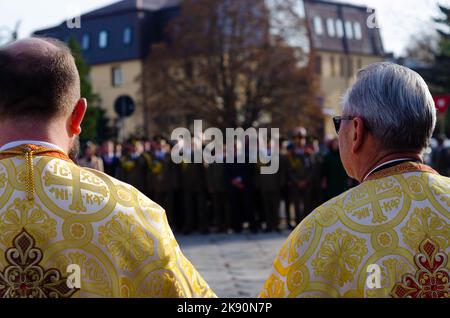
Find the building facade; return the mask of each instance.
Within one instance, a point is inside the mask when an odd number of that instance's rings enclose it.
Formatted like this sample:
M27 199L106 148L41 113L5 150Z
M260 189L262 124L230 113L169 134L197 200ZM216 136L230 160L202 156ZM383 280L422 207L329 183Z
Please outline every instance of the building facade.
M376 26L373 18L374 10L363 6L359 6L338 2L315 0L304 0L305 13L309 26L311 45L315 53L315 59L316 71L320 77L321 89L321 96L320 100L325 117L324 134L330 136L335 135L332 117L341 114L341 97L355 79L357 71L373 63L383 61L385 55L379 30Z
M66 22L52 28L37 31L33 34L38 36L51 37L67 42L72 36L80 43L84 57L91 67L90 79L94 90L101 98L101 106L107 111L107 115L113 123L120 125L121 136L125 138L129 136L147 136L152 133L151 124L147 122L146 107L144 103L141 76L145 57L148 55L151 44L162 40L164 26L179 10L179 0L124 0L85 14L80 17L81 28L70 28ZM122 118L115 112L115 105L123 97L128 97L132 99L134 106L134 111L130 117Z
M157 133L153 127L143 97L144 91L141 77L144 61L148 54L152 43L164 41L164 28L171 19L179 14L181 0L124 0L85 14L81 16L81 28L69 28L65 22L55 27L35 32L36 35L53 37L67 42L71 37L75 37L81 45L84 57L91 66L91 81L95 92L99 94L102 100L102 107L106 109L108 117L119 124L122 137L135 136L149 136ZM373 11L366 7L336 2L317 0L298 0L304 8L304 13L309 25L310 44L315 53L316 71L320 75L321 89L320 99L325 116L324 133L329 136L334 134L332 117L341 113L340 106L341 96L351 84L358 70L369 64L383 60L384 52L379 29L369 28L368 23ZM122 120L115 111L115 105L121 97L129 97L134 101L135 109L132 115Z

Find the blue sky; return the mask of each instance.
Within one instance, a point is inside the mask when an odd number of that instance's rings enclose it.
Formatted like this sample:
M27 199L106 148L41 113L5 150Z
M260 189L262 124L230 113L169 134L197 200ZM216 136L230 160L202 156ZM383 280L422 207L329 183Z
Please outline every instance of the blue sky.
M379 22L386 50L391 51L398 55L402 53L405 47L413 35L417 35L432 29L433 25L430 19L438 14L437 3L439 3L450 6L450 0L346 0L343 2L366 5L377 9ZM116 0L41 0L37 1L23 0L0 0L0 37L4 27L12 28L19 19L22 22L19 30L19 37L25 37L35 30L61 23L63 21L75 11L80 10L84 12L112 3L116 2Z

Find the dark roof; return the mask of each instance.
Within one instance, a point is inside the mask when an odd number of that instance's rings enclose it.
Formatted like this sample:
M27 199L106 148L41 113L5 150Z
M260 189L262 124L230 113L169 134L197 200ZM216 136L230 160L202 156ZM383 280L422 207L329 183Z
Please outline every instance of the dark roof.
M368 7L364 5L360 5L347 3L336 0L332 1L328 0L306 0L308 1L319 4L329 5L346 7L361 10L366 12Z
M376 10L363 6L350 4L336 1L318 0L304 0L306 13L309 21L312 39L314 48L320 50L344 53L350 53L367 55L384 56L385 53L381 36L379 29L375 28L369 28L367 24L368 18ZM325 23L327 19L346 21L357 23L361 26L362 39L348 39L346 35L346 28L343 27L344 36L340 38L336 36L328 36L327 27ZM313 20L314 16L319 16L323 21L321 22L325 32L321 35L315 34Z
M57 26L50 28L36 31L34 34L40 36L52 37L66 42L70 37L74 37L81 45L84 36L88 36L89 46L83 51L83 55L89 64L94 65L128 60L141 59L145 58L148 54L151 44L162 41L164 37L163 29L169 19L178 14L180 4L182 0L123 0L87 13L81 16L83 25L82 28L69 28L65 21ZM99 47L99 35L101 31L107 31L109 35L107 49ZM127 44L123 44L123 33L125 28L131 28L131 42Z
M162 9L178 6L182 0L123 0L87 13L83 15L84 18L88 18L108 15L112 15L117 13L121 13L129 11L158 11Z

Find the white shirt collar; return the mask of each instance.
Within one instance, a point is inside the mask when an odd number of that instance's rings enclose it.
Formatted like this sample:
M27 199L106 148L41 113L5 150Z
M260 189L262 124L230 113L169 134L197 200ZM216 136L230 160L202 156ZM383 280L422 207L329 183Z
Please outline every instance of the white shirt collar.
M368 173L363 180L363 182L375 171L380 168L386 165L397 162L411 160L415 160L411 158L400 158L402 159L397 159L385 162L377 166Z
M60 150L60 151L64 152L64 150L58 146L54 144L48 142L31 140L17 140L19 141L10 142L0 147L0 151L4 151L21 145L28 144L32 145L43 146L47 148Z

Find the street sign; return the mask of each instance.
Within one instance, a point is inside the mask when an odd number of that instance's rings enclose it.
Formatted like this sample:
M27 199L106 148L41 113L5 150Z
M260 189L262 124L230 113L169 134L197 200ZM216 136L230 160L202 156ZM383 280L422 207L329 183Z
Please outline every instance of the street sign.
M119 116L119 117L123 118L131 116L134 113L135 109L135 104L133 100L130 96L121 96L116 99L114 107L116 112Z
M436 108L440 113L445 113L448 108L449 108L450 104L450 95L435 95L437 96L433 96Z

